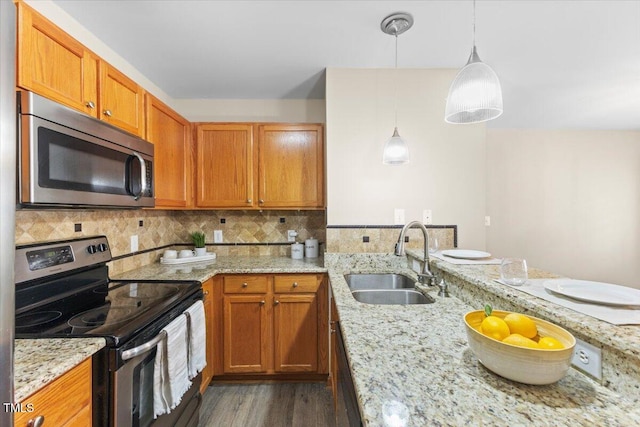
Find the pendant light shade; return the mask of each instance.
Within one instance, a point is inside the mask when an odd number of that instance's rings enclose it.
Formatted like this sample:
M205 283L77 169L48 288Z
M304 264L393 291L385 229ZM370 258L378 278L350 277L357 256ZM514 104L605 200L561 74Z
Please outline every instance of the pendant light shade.
M409 152L407 144L399 135L397 127L395 126L393 136L385 143L383 154L383 164L392 165L405 164L409 162Z
M450 86L445 109L445 121L454 124L466 124L483 122L499 117L503 112L503 106L501 86L498 77L491 67L481 61L477 53L475 42L475 0L473 4L474 9L473 16L473 47L467 63L458 73Z
M491 67L481 61L474 45L467 64L459 71L450 87L445 110L445 121L454 124L477 123L487 121L499 117L503 112L502 92L498 77Z
M412 27L413 23L413 18L410 14L402 12L398 12L385 17L381 23L381 29L384 33L395 37L395 67L394 80L395 92L394 96L395 110L395 125L393 135L389 138L385 144L383 152L383 164L388 165L399 165L409 163L409 151L407 143L399 136L397 125L397 62L398 52L397 41L398 35L403 33Z

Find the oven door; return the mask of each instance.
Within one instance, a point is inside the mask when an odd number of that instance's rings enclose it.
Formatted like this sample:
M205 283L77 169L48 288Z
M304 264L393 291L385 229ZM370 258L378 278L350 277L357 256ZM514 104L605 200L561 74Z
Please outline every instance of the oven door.
M113 426L120 427L147 427L152 425L156 427L197 427L199 420L199 410L201 403L199 388L201 381L201 373L192 380L192 385L182 398L180 404L169 413L154 419L153 397L154 393L154 367L157 343L164 338L162 332L153 339L132 351L134 355L130 358L124 352L125 363L114 373L112 402L113 408Z

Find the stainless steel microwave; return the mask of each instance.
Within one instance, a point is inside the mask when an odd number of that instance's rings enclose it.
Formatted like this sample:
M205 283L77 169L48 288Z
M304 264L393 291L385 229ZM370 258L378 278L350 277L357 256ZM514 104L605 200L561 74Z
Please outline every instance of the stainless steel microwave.
M154 148L152 144L99 120L27 91L18 91L18 204L22 207L110 207L133 208L154 206L153 165Z

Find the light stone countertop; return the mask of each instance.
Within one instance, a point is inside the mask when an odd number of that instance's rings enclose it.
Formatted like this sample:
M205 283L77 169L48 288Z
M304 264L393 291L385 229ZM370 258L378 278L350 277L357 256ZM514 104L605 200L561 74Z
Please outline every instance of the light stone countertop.
M20 402L49 383L73 368L105 346L105 340L101 338L54 338L50 339L16 339L14 346L14 402Z
M437 300L434 304L398 306L367 305L354 300L343 277L344 272L402 272L415 278L415 273L406 267L406 260L390 255L325 255L333 293L340 316L340 321L363 421L366 426L384 426L382 408L385 401L399 401L408 408L410 426L453 426L468 425L499 426L623 426L640 425L640 410L637 390L620 393L604 386L573 369L558 383L545 386L524 385L501 378L482 366L469 348L463 321L464 313L483 307L485 295L469 304L454 296L447 298L437 296L436 290L427 291ZM478 283L482 282L468 266L442 266L450 273L464 271ZM584 328L600 321L590 318ZM479 270L490 266L473 266Z

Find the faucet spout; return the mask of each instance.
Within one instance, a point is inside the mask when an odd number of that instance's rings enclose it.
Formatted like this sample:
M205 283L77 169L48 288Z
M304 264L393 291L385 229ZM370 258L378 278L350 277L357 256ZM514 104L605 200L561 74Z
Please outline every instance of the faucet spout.
M413 221L404 225L400 233L395 249L394 254L397 256L405 256L405 236L408 230L412 228L419 228L422 232L424 239L424 254L422 271L419 275L420 279L429 278L431 283L434 283L435 277L429 269L428 237L427 229L420 221Z

